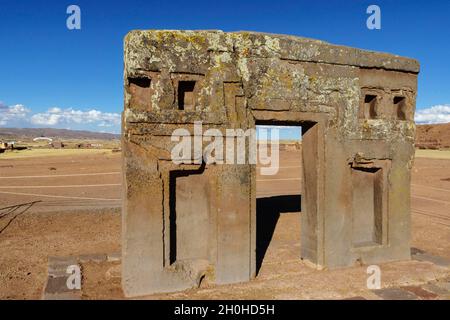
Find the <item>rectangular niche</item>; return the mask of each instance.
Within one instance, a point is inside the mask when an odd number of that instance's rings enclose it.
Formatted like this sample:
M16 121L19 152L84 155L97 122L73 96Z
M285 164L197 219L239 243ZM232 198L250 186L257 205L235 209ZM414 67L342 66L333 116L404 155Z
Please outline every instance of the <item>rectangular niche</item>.
M364 100L362 106L362 111L360 114L360 118L365 119L377 119L378 117L378 105L377 96L373 94L367 94L365 95L364 96Z
M152 93L151 84L151 78L146 75L137 75L139 76L129 77L128 80L128 86L127 90L130 95L130 107L136 110L143 111L151 111L151 97Z
M170 174L170 203L169 228L169 258L170 264L182 260L197 260L199 259L208 260L210 221L208 185L209 178L203 173L203 169L198 170L172 171Z
M407 120L406 100L406 98L401 96L396 96L395 98L394 96L393 102L398 120Z
M201 99L200 94L201 90L204 85L204 75L200 74L182 73L172 73L171 75L173 90L174 88L174 103L173 108L180 111L191 112L200 111L201 107L199 104Z
M179 81L178 86L178 110L194 111L195 109L195 98L194 93L196 82L197 81Z
M352 239L354 247L360 247L378 245L383 244L383 234L385 231L383 225L385 218L385 208L387 208L387 200L384 173L384 169L380 167L353 167L351 170L352 190L353 194L352 201Z

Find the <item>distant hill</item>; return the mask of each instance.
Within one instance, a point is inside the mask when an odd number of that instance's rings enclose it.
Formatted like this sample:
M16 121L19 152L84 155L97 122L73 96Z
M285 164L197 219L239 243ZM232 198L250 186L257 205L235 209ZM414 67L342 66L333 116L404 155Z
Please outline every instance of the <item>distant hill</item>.
M446 123L444 124L420 125L417 126L416 135L416 147L424 149L437 149L450 148L450 123Z
M32 139L38 137L47 137L55 139L66 140L74 139L109 140L120 139L120 135L116 134L104 133L87 131L71 130L64 129L42 128L0 128L0 139L12 139L16 140L18 139L27 140Z

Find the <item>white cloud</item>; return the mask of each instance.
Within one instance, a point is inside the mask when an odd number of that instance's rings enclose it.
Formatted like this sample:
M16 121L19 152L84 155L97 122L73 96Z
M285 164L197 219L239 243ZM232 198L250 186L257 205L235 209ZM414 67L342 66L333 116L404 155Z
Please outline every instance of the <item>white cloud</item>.
M424 124L441 123L445 123L450 122L450 107L449 103L444 105L438 105L416 111L415 120L417 123Z
M46 125L53 126L58 124L60 120L61 116L57 114L49 113L44 113L46 114L39 113L41 114L36 114L31 117L31 123L37 125Z
M52 126L64 124L95 124L102 127L107 127L118 126L120 123L120 114L116 113L106 113L94 109L86 111L71 109L73 108L63 109L55 107L47 110L47 112L34 114L30 119L31 123L37 125L47 125Z
M1 126L5 126L9 124L15 123L16 121L20 121L24 120L31 111L24 106L25 105L18 104L11 106L6 106L5 104L1 103L0 104L0 124Z
M61 111L61 109L57 107L53 107L53 108L48 109L48 113L60 113Z
M11 106L8 106L0 101L0 126L37 127L52 127L63 128L72 127L75 129L82 129L99 131L100 128L110 128L114 131L119 132L120 130L121 117L119 113L114 113L104 112L94 109L82 111L71 108L64 109L57 107L53 107L44 112L34 113L23 105L19 104Z

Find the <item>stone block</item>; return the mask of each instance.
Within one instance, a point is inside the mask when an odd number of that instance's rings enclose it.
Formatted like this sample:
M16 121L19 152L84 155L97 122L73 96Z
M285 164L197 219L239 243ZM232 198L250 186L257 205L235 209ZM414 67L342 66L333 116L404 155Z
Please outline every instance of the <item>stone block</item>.
M296 125L302 127L303 180L305 192L302 196L301 258L320 269L352 266L356 263L371 264L410 259L410 169L414 154L414 115L419 63L415 60L388 54L361 50L298 37L251 32L136 30L127 34L124 43L124 101L122 147L124 180L123 199L122 286L127 297L182 290L198 286L204 276L214 283L236 283L252 279L257 273L256 250L258 246L254 163L250 161L255 141L246 135L240 155L245 153L244 162L238 164L234 157L223 156L202 140L214 141L231 129L251 132L258 125ZM412 293L401 289L387 289L379 293L387 297L415 298ZM223 152L237 149L235 135L225 141ZM182 141L193 142L184 149L178 144Z
M96 262L98 263L107 261L107 255L105 254L86 254L84 255L80 255L78 258L78 259L81 263L92 262Z
M380 297L385 300L415 300L419 298L413 293L409 291L401 289L402 288L384 288L386 289L372 290L372 292L373 292Z

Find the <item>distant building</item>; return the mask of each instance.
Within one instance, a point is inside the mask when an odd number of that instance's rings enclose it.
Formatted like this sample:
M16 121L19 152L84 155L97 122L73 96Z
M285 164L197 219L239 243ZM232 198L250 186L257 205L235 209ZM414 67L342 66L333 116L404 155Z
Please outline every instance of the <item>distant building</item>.
M50 143L51 147L52 147L56 149L60 149L65 147L64 143L59 141L55 141L57 142L52 142Z
M78 145L77 143L77 148L81 149L98 148L102 148L103 146L103 144L95 143L79 143Z
M76 145L78 147L76 148L83 149L87 149L92 147L90 143L80 143Z

